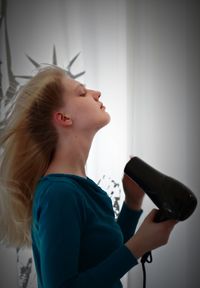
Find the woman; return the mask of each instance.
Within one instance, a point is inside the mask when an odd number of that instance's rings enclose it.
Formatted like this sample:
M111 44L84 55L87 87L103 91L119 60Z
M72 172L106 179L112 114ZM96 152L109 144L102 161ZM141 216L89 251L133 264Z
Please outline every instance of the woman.
M77 81L69 77L63 69L56 67L42 68L20 91L15 107L5 131L1 138L1 147L3 148L0 174L1 178L1 208L0 227L2 243L13 246L23 246L32 247L37 275L38 287L43 288L79 287L112 288L123 287L119 279L138 263L138 259L145 253L167 243L170 233L176 222L171 220L160 223L154 223L155 209L148 215L136 233L135 230L142 211L141 207L144 195L143 190L127 176L123 176L123 185L125 193L125 199L117 221L115 219L111 200L106 193L86 175L85 166L93 138L97 131L109 123L110 117L100 100L101 93L87 88Z

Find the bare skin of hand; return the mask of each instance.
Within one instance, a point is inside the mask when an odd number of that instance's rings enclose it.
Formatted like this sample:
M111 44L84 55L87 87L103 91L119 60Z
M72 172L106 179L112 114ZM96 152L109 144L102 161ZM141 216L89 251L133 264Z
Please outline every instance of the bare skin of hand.
M122 180L123 187L125 195L125 202L131 209L136 210L140 210L142 205L143 200L145 193L139 185L131 178L126 174L124 174Z
M177 220L168 220L158 223L154 222L154 220L155 216L158 211L157 209L153 209L146 217L138 230L125 244L130 250L136 258L140 258L142 255L148 251L155 249L168 243L169 238L172 231L174 227L178 222Z

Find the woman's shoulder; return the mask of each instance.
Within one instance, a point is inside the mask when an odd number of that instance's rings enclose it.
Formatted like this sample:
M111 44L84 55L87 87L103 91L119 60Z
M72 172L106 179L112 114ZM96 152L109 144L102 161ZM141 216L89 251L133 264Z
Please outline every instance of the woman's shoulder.
M41 204L46 202L47 201L55 201L55 203L58 201L63 201L65 202L66 200L71 201L75 201L79 203L83 202L84 200L81 186L77 184L76 177L69 177L68 175L56 173L55 174L51 174L41 177L36 188L37 199L36 201Z
M85 200L81 191L80 187L78 187L73 179L66 179L62 177L56 177L55 175L50 177L45 176L40 179L36 188L34 201L33 206L33 214L39 223L39 219L41 219L41 215L46 215L42 219L46 217L51 217L58 215L71 215L76 215L80 219L84 219L79 221L84 221L86 213L85 211L86 209Z

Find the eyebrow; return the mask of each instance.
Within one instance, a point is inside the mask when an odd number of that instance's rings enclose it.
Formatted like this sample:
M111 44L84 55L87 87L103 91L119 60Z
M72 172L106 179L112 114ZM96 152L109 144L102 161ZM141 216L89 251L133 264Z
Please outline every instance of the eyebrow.
M86 85L81 83L79 83L75 88L75 90L81 86L81 87L86 88Z

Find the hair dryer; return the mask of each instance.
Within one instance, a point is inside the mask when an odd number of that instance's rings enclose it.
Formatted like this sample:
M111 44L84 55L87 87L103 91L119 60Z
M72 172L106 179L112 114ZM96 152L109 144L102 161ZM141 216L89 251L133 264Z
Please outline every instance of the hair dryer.
M159 222L170 219L174 219L180 221L187 219L194 211L197 205L197 199L191 190L183 184L177 180L173 179L173 178L163 174L146 163L138 157L134 157L129 160L124 169L125 174L126 174L136 182L144 191L159 209L158 213L156 215L155 222Z
M146 163L138 157L134 157L129 160L124 169L124 173L126 174L138 184L149 197L153 202L159 209L155 217L154 221L159 222L171 219L182 221L188 218L194 211L197 205L197 199L191 190L183 184L177 180L162 173L152 167ZM144 276L143 288L146 286L146 281L145 262L152 263L152 258L151 251L144 253L141 260Z

